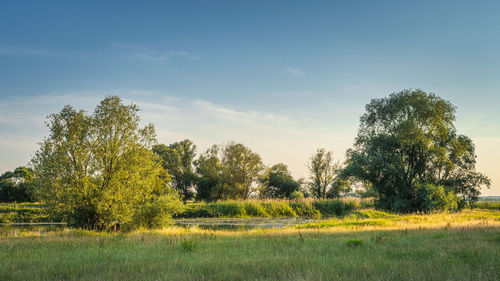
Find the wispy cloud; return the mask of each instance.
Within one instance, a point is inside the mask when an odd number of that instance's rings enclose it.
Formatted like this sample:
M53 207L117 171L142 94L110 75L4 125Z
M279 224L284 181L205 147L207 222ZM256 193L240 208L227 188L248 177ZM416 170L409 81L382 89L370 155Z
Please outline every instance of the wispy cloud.
M173 50L168 50L166 51L149 48L142 46L116 42L109 45L111 48L118 49L134 58L146 60L159 62L161 63L170 61L174 58L179 57L184 58L190 60L198 60L202 57L200 55L185 51Z
M45 49L31 47L23 46L16 46L1 44L0 42L0 55L20 55L41 56L46 56L53 55L53 52Z
M276 97L284 98L297 97L309 97L315 95L316 93L312 91L287 91L285 92L275 92L270 94L271 96Z
M316 122L296 116L267 111L253 111L216 103L202 99L181 97L160 92L139 90L133 91L111 90L113 91L87 91L22 98L13 98L0 104L0 132L0 155L9 155L0 164L0 170L11 169L17 165L26 164L37 147L37 142L48 134L43 122L48 114L59 111L65 104L72 104L77 108L92 112L99 101L107 95L113 94L121 96L126 103L135 102L141 109L141 117L144 123L151 122L155 124L159 142L168 144L186 138L193 140L201 152L213 144L219 144L234 140L247 145L262 156L266 164L281 162L287 163L296 176L305 176L304 162L317 147L326 147L331 150L335 150L337 158L342 158L344 152L354 136L342 137L339 130L334 130L330 122ZM15 149L8 143L17 143Z
M285 73L289 76L294 77L304 76L305 74L305 73L302 69L295 67L289 66L284 68Z

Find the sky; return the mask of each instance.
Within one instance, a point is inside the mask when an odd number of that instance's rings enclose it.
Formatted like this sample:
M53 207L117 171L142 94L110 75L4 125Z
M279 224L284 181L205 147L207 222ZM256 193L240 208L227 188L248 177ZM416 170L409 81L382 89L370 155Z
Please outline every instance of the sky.
M92 112L98 102L107 95L119 95L125 102L140 105L142 122L156 125L159 142L167 144L187 138L195 142L200 153L213 144L223 144L233 141L241 142L262 156L264 163L270 165L280 162L287 164L295 177L307 177L307 160L317 148L323 147L334 152L336 159L343 162L346 150L352 145L364 107L372 98L379 98L404 89L416 88L435 93L457 106L457 131L473 139L476 146L478 170L487 174L493 180L492 189L482 191L482 195L500 195L500 90L500 1L181 1L0 1L0 173L27 164L48 132L45 123L47 115L58 111L66 104Z

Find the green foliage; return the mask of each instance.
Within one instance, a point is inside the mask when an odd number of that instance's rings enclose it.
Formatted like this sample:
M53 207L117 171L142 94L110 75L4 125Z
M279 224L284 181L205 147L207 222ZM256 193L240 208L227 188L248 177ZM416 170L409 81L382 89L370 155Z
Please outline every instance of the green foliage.
M455 204L458 204L454 194L467 201L476 201L481 186L490 186L490 180L484 175L475 171L476 156L473 143L468 137L457 134L453 123L455 119L455 107L450 103L433 94L428 94L419 90L405 90L395 94L391 94L388 98L374 99L366 107L366 112L361 118L361 123L354 147L347 152L347 165L343 173L363 182L371 184L376 191L378 207L400 212L427 211L431 208L446 209L455 209ZM443 202L449 205L443 207Z
M359 207L359 204L354 200L347 201L335 200L313 200L312 203L313 207L321 213L323 217L336 216L343 216L351 212Z
M193 165L193 163L196 153L196 147L190 140L186 139L185 140L171 144L168 147L163 144L153 146L153 150L162 160L162 166L168 173L172 179L170 183L172 187L177 188L185 201L193 198L194 194L193 192L196 181L196 177Z
M137 208L132 221L131 227L152 228L160 228L171 223L172 216L175 214L180 213L184 210L184 205L180 199L176 190L170 190L170 191L157 197L151 198L149 202L146 202Z
M50 219L48 215L46 210L38 203L0 203L0 223L35 223L54 222L58 222L61 220L54 218Z
M288 198L295 192L297 192L300 187L300 183L293 178L287 166L283 163L279 163L266 170L260 180L262 187L260 190L260 196L264 198Z
M106 97L96 108L92 115L88 115L83 111L77 111L70 106L66 106L58 113L50 115L47 124L50 131L49 137L44 140L32 161L35 173L36 191L52 217L61 217L71 226L89 228L104 229L118 225L124 226L137 223L134 219L141 206L154 202L162 195L168 194L167 182L169 177L162 167L159 159L151 150L151 146L156 142L154 128L151 124L140 129L139 122L138 109L136 105L123 105L119 97Z
M198 244L194 239L188 239L186 238L182 240L180 244L181 244L182 249L186 251L192 251L197 248Z
M196 186L198 199L210 201L225 199L247 199L254 190L256 181L257 181L264 166L259 155L255 153L243 145L232 142L223 147L215 145L202 154L196 162L197 172L199 175L197 187Z
M343 216L359 208L360 205L358 200L295 200L291 201L279 200L249 201L222 201L214 203L197 203L187 204L184 212L176 216L185 218L206 217L307 217L311 218Z
M0 202L32 202L34 198L33 193L33 186L32 181L33 177L33 173L32 169L21 166L17 168L12 172L9 171L0 176Z
M350 239L346 241L346 246L351 247L357 247L362 246L364 245L364 241L363 241L359 239Z
M302 192L298 191L295 191L290 194L289 199L294 200L300 200L305 198L304 194Z
M312 157L311 155L310 161L307 166L309 170L310 178L309 187L310 191L315 198L326 198L328 190L331 186L337 179L340 164L334 162L332 152L328 151L321 147Z
M326 195L327 198L338 198L344 196L345 196L350 192L352 191L351 184L352 183L348 180L338 178L332 182L331 187L328 191Z
M481 202L476 202L470 207L485 209L496 210L500 210L500 202L489 202L479 201Z

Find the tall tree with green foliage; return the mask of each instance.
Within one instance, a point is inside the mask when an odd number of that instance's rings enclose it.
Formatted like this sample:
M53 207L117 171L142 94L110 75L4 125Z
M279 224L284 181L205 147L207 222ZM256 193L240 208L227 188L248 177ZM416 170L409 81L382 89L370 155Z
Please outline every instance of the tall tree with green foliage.
M68 105L58 113L50 115L47 123L50 133L43 141L32 162L36 177L37 192L51 214L62 218L70 225L79 227L103 229L112 226L142 224L142 214L147 213L144 206L150 206L160 211L149 213L161 216L170 215L160 210L168 209L165 204L178 206L168 210L174 211L180 208L178 195L171 192L166 184L170 177L161 166L160 159L152 152L151 147L156 142L154 127L150 124L140 129L137 105L124 105L119 97L111 96L101 101L92 115L87 115L83 110L78 111Z
M227 186L227 192L230 197L236 199L247 199L254 190L254 184L258 179L260 174L264 167L260 156L242 144L231 142L222 149L222 158L221 160L223 168L224 181Z
M193 190L195 189L196 177L193 164L196 153L196 147L193 142L186 138L185 140L171 144L168 146L161 144L153 146L153 151L160 156L164 168L170 175L172 179L170 184L180 192L184 200L190 200L194 195Z
M33 173L32 169L22 166L17 168L13 172L11 171L6 172L0 176L0 202L33 202L33 184L32 186Z
M223 190L224 182L223 169L220 157L220 146L214 145L201 154L195 162L197 176L196 191L196 198L199 200L212 201L224 198Z
M339 163L334 161L332 151L327 151L323 148L316 150L316 153L311 156L310 161L307 165L309 172L309 187L310 191L314 197L319 198L326 198L328 190L337 178L340 165Z
M286 165L282 163L279 163L267 169L260 179L262 186L260 190L260 195L265 198L289 198L292 193L299 190L301 184L293 178L291 174Z
M447 208L443 202L454 202L457 195L464 200L473 201L477 199L480 186L490 186L489 178L475 170L476 156L472 140L466 136L457 134L454 124L455 118L455 107L449 102L433 94L429 94L419 90L405 90L385 98L373 99L366 107L366 113L362 115L360 127L353 148L348 150L346 173L372 185L379 197L377 203L380 208L404 212L411 211L425 211L436 208Z
M197 186L198 198L208 200L231 199L244 199L248 198L255 188L261 172L264 168L260 156L241 144L232 142L225 146L220 146L214 145L203 154L199 158L196 162L197 170L199 176Z

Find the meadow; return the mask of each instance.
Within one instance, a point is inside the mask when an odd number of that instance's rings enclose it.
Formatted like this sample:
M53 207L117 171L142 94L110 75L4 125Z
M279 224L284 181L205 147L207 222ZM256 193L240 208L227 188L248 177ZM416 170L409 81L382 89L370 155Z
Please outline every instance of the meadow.
M278 229L260 229L229 231L192 228L171 227L159 230L138 230L127 234L86 231L74 229L41 234L37 232L25 233L17 237L0 237L0 280L497 280L500 276L500 211L490 209L465 210L459 213L443 213L399 215L364 208L341 218L335 218Z

